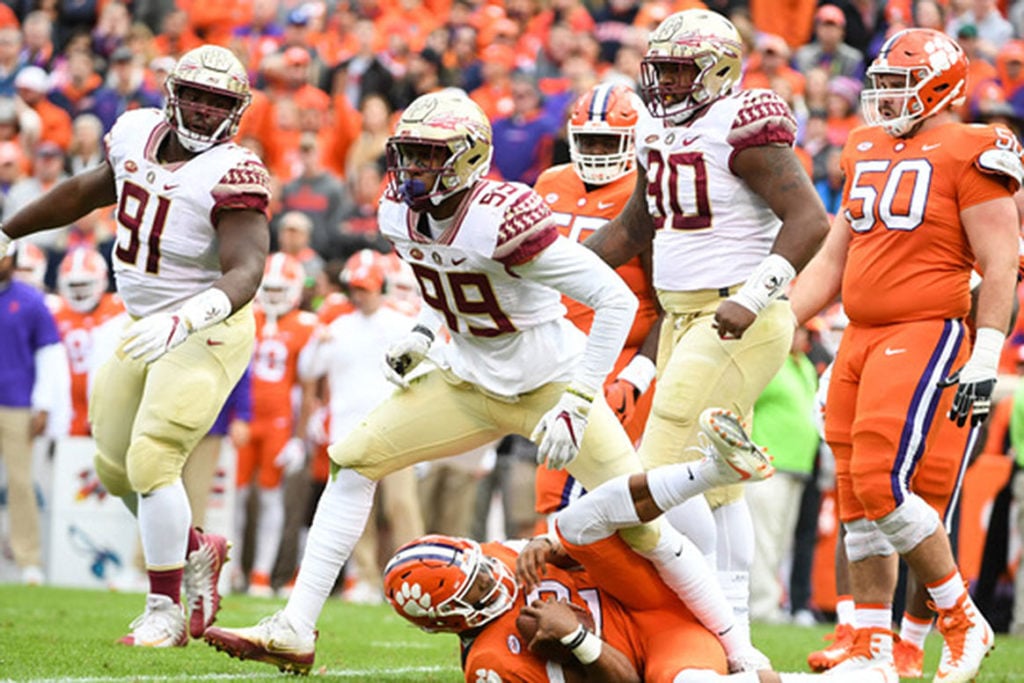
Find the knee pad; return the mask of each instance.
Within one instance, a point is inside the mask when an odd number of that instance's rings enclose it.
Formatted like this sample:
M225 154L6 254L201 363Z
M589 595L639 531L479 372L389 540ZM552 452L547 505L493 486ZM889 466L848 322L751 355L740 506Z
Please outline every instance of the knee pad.
M934 533L940 523L939 515L920 497L915 494L910 494L894 511L876 520L877 526L886 536L896 551L902 555L914 549L925 539Z
M111 495L123 498L133 493L125 468L104 457L102 453L97 452L94 456L94 468L102 484Z
M146 494L156 489L172 485L181 478L181 474L187 455L181 455L166 447L160 448L152 437L144 436L135 441L130 448L126 460L126 473L131 489L141 494Z
M629 488L630 474L618 476L606 482L558 513L556 519L559 532L566 540L575 545L584 545L609 537L619 529L640 524Z
M848 560L852 562L859 561L875 556L883 556L893 555L896 551L885 534L880 530L874 522L861 518L843 524L846 531L845 544Z

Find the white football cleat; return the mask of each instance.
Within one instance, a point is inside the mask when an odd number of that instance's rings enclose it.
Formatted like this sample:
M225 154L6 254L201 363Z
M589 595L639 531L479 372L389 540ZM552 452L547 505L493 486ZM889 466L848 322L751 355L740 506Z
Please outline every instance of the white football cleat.
M980 669L982 661L994 647L994 635L991 627L965 592L953 607L946 609L934 608L937 613L936 625L944 640L940 662L933 683L963 683L974 680Z
M183 607L173 602L169 596L157 594L147 594L146 610L130 624L131 632L117 641L123 645L146 647L179 647L187 645L188 638Z
M700 413L699 422L702 433L707 437L715 452L714 460L718 471L725 483L754 482L770 478L776 472L769 458L762 448L753 443L741 425L739 420L731 411L720 408L709 408Z
M894 636L892 631L884 628L855 628L853 642L844 658L821 676L826 677L856 675L868 671L881 672L888 677L893 677L898 680L893 651Z
M206 642L217 649L241 660L253 660L271 664L278 667L280 671L307 675L312 666L315 655L316 632L305 636L298 633L281 610L273 615L263 619L254 627L236 628L211 627L205 631L204 638Z

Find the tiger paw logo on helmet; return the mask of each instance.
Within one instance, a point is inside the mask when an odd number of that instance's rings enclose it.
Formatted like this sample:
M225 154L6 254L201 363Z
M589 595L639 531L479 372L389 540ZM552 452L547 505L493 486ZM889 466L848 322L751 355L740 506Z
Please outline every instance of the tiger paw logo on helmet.
M419 583L411 584L403 582L399 590L394 593L393 598L395 603L407 614L412 617L426 617L435 618L436 610L432 604L431 594L423 591Z

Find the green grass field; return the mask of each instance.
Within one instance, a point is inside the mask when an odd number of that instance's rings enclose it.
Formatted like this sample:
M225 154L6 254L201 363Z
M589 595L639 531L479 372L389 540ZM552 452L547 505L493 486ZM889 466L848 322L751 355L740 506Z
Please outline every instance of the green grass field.
M28 588L17 585L0 585L0 681L76 681L83 682L205 680L218 681L293 680L264 664L236 661L197 640L186 648L167 650L138 650L117 645L114 641L126 632L128 624L143 609L142 595L50 588ZM423 634L392 614L387 606L372 607L345 605L333 598L325 609L319 624L321 634L314 671L317 680L438 682L453 683L463 680L458 667L457 642L454 636ZM755 626L755 642L772 658L778 671L805 671L805 653L820 646L828 627ZM989 657L979 681L987 683L1024 681L1024 641L999 635L995 652ZM249 625L278 608L283 602L228 595L224 600L218 624L228 626ZM934 673L941 643L935 634L929 640L925 671L928 681Z

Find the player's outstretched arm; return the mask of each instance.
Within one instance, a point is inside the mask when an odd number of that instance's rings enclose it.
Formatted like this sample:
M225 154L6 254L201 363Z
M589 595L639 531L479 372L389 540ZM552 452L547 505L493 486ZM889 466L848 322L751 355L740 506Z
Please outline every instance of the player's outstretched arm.
M3 223L1 232L12 240L41 231L70 224L96 209L113 204L116 200L116 188L113 170L107 161L63 181L30 202Z
M607 263L614 268L623 264L636 255L650 249L654 234L653 223L647 209L646 198L647 183L645 170L638 166L635 188L632 195L621 213L592 234L583 244L596 253Z

